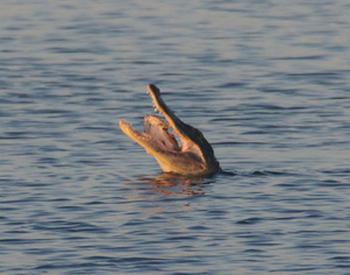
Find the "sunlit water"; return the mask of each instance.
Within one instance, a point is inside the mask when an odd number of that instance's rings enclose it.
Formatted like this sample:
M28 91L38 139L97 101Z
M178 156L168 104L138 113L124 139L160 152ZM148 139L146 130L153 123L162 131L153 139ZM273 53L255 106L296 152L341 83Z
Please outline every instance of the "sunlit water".
M0 6L0 272L11 274L195 274L254 274L259 273L294 274L346 274L350 268L350 2L345 0L293 1L5 1ZM144 87L154 81L164 92L164 98L184 121L200 129L212 144L225 172L209 179L165 179L153 159L124 136L117 127L117 119L124 118L140 126L143 115L153 111Z

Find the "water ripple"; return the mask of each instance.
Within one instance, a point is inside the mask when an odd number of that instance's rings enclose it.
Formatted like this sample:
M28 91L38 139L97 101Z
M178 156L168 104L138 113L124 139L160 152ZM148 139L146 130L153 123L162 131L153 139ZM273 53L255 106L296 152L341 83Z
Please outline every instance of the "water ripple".
M261 273L346 274L350 266L349 232L350 158L348 138L350 134L349 55L349 5L347 1L291 1L287 7L282 1L146 1L49 1L44 5L34 1L5 1L1 3L0 22L0 130L0 272L6 274L36 274L40 273L81 274L251 274ZM207 179L179 177L162 174L155 161L121 133L116 121L121 117L140 124L144 115L153 112L144 85L155 82L163 91L166 102L186 122L201 130L212 144L224 172Z

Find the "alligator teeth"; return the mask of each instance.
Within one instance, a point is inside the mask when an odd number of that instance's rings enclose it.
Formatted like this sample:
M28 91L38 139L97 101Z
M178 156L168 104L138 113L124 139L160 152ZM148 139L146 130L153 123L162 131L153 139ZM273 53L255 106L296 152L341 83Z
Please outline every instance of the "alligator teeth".
M160 112L156 106L154 104L153 106L154 112L159 113L160 113Z

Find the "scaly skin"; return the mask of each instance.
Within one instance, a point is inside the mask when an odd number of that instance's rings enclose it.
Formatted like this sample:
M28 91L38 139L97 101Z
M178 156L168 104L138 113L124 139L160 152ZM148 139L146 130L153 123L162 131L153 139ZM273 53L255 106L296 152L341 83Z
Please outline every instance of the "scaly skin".
M153 104L158 111L163 115L167 122L165 122L156 116L149 115L145 117L145 132L141 133L133 129L132 126L123 120L119 120L119 127L128 137L145 149L147 153L154 157L164 172L179 174L189 176L208 176L220 171L220 167L215 157L212 147L199 130L181 121L169 108L161 98L160 91L154 84L147 85L147 91L152 100ZM175 134L181 143L181 146L176 143ZM169 128L173 130L174 135L168 132Z

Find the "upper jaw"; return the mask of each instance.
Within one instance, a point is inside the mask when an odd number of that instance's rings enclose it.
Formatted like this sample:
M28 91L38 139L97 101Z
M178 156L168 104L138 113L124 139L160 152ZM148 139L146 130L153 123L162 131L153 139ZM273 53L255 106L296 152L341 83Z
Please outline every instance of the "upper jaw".
M151 97L153 105L156 111L160 112L165 118L167 122L181 141L184 146L182 148L189 147L194 143L189 136L191 132L192 127L183 123L165 103L161 97L159 89L153 84L147 84L147 94Z

